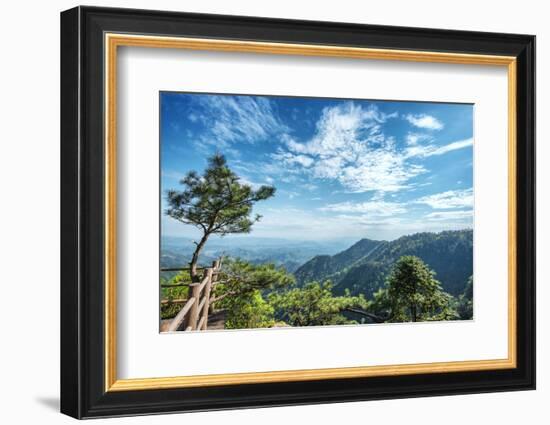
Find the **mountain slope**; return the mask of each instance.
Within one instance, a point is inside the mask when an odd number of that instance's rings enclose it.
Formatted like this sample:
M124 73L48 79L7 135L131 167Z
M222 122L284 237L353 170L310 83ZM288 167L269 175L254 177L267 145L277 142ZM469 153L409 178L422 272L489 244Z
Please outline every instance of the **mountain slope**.
M446 231L438 233L419 233L402 237L390 242L365 239L361 240L348 249L333 256L318 256L299 267L294 273L300 285L313 280L323 280L330 279L335 284L334 291L342 294L347 288L354 295L362 293L369 297L384 284L386 278L394 263L403 255L414 255L419 257L432 269L436 272L436 277L441 283L445 291L453 295L457 295L463 292L467 281L473 270L473 253L472 230L462 230L458 231Z
M362 239L347 249L333 256L327 255L320 255L316 256L304 264L296 270L295 275L298 281L303 283L315 280L322 280L331 279L334 283L338 278L341 275L358 261L368 257L370 253L382 244L386 244L387 242L376 241L367 239Z

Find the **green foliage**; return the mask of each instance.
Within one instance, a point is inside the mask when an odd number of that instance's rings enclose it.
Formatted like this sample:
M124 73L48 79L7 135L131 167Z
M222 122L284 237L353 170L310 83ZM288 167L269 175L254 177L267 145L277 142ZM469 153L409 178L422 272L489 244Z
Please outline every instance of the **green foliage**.
M275 323L274 316L274 308L264 300L259 290L254 290L240 296L225 297L220 303L222 308L226 310L225 329L246 329L272 327Z
M246 296L255 291L273 290L285 287L294 284L295 280L293 276L286 271L283 267L278 267L271 263L257 264L253 264L239 259L225 258L222 264L222 268L219 277L219 282L216 286L214 293L214 298L220 298Z
M363 296L353 297L348 296L334 297L332 293L332 285L330 281L327 281L322 284L315 282L311 282L307 284L302 288L295 288L282 292L277 292L270 294L268 298L269 302L275 309L275 317L279 320L283 321L292 326L309 326L328 325L351 324L356 322L346 318L342 313L346 309L352 307L366 308L369 305Z
M191 279L186 271L180 271L173 277L168 281L162 284L167 285L174 285L174 288L168 287L163 287L161 291L161 298L166 299L180 299L183 297L187 296L187 286L175 286L178 285L186 285L191 283Z
M459 296L457 304L457 310L461 320L469 320L473 318L473 278L474 277L470 276L467 282L464 292Z
M384 318L390 318L391 314L392 303L388 291L388 287L380 288L374 293L370 306L369 311L379 317Z
M160 314L162 320L166 319L170 319L174 318L181 309L183 305L182 304L172 303L168 303L170 304L165 304L161 305L161 309Z
M177 299L186 299L188 294L188 286L175 286L172 288L161 287L161 299L171 301ZM170 303L166 304L161 304L161 319L167 319L175 317L179 311L184 305L180 303ZM170 280L161 280L161 285L174 285L187 284L191 282L188 272L181 271L176 273Z
M413 256L403 256L397 261L390 274L387 281L387 296L389 300L391 311L391 321L395 322L441 320L450 320L459 317L451 305L453 297L442 291L440 283L434 277L434 273L420 258Z
M216 286L213 295L215 309L224 309L226 313L225 327L229 329L250 328L269 327L274 325L274 309L262 298L262 291L271 291L294 284L294 277L283 268L270 263L255 265L239 259L226 258L222 264L222 268L219 277L219 282Z
M335 289L335 293L340 293L344 290L348 290L353 294L363 293L366 297L373 297L375 292L384 286L386 278L389 273L391 268L391 264L375 261L369 261L369 262L345 270L343 276Z

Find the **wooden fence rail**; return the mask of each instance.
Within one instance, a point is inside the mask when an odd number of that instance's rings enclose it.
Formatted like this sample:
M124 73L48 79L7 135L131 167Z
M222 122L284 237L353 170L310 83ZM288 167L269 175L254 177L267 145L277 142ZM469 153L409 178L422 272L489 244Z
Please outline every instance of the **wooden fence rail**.
M170 323L167 330L172 331L183 330L187 331L194 330L206 330L208 325L208 319L211 303L210 297L212 290L216 283L221 265L221 260L215 260L210 268L204 268L203 279L199 282L188 284L189 288L189 297L182 308ZM183 303L185 300L177 300L178 303Z
M161 268L160 271L163 272L183 271L191 270L190 269L190 267L172 267L170 268ZM197 270L203 270L206 268L202 267L197 267Z

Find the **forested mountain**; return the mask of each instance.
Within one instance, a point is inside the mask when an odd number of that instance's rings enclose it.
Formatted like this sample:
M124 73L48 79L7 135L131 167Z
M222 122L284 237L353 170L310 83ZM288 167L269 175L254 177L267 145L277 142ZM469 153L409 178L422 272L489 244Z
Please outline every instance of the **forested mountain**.
M337 294L343 294L347 288L354 295L363 294L369 298L378 289L382 287L389 272L394 263L402 256L411 255L421 258L430 268L436 272L436 279L441 282L443 290L453 295L458 295L464 292L468 279L473 274L473 230L459 230L436 233L419 233L402 237L393 241L375 241L367 239L363 239L344 251L332 256L325 255L315 257L298 268L294 273L300 285L313 281L331 280L335 286L333 290Z
M347 249L333 256L327 255L320 255L316 256L304 264L296 270L295 275L299 283L304 283L315 280L317 281L330 279L336 284L359 260L365 260L387 242L366 239L362 239Z

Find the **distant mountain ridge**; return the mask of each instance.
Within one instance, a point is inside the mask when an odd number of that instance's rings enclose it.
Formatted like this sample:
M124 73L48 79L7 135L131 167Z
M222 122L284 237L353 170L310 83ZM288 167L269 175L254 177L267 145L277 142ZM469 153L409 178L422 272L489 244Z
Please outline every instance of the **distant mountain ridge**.
M288 272L292 272L300 266L318 254L333 255L349 246L352 240L342 238L328 241L309 241L254 237L227 237L209 240L202 253L200 259L201 265L207 265L221 256L237 257L255 264L268 263L274 263L279 266L284 266ZM161 268L186 267L190 260L195 247L193 239L189 238L164 236L161 241L161 251L160 262Z
M364 294L369 298L377 290L384 285L385 280L394 263L403 255L414 255L419 257L432 269L436 272L436 277L441 283L444 290L453 295L458 295L463 292L467 282L473 271L473 230L456 230L437 233L427 232L404 236L392 241L378 241L367 239L362 239L347 249L333 256L325 255L317 256L300 266L294 273L299 285L313 280L322 281L329 279L334 283L334 293L343 293L347 288L353 295Z

